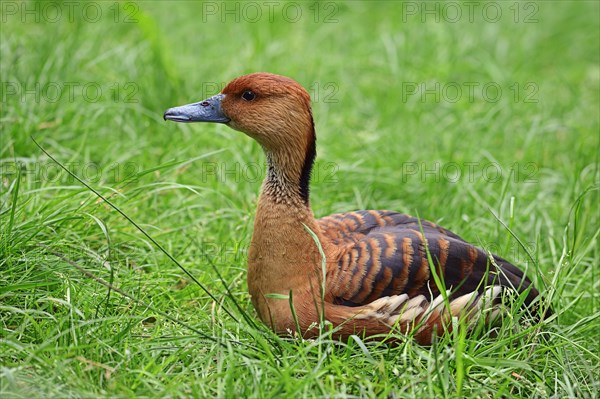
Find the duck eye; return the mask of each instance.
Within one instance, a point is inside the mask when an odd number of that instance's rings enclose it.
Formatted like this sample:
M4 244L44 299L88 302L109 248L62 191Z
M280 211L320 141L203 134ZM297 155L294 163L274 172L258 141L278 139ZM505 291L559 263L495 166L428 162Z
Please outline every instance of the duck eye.
M256 95L253 91L247 90L242 94L242 98L247 101L251 101L255 99Z

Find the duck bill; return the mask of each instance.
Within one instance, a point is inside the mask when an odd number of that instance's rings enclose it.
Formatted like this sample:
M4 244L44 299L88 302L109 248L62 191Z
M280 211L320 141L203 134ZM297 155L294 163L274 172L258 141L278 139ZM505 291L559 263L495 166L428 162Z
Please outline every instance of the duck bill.
M223 113L221 105L222 99L226 96L223 94L219 94L197 103L189 104L168 109L164 114L164 120L170 120L176 122L190 123L195 122L200 122L227 123L231 120Z

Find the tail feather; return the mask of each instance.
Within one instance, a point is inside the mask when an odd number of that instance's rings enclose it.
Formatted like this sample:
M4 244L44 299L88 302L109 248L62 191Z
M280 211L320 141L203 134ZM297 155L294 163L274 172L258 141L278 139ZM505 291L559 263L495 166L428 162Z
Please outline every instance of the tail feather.
M522 270L504 259L494 255L494 262L497 266L497 274L500 285L511 288L520 294L528 290L528 293L523 303L530 309L532 315L537 318L539 316L544 319L552 315L553 313L552 309L548 308L545 311L541 316L539 309L542 303L539 291L533 286L531 281Z

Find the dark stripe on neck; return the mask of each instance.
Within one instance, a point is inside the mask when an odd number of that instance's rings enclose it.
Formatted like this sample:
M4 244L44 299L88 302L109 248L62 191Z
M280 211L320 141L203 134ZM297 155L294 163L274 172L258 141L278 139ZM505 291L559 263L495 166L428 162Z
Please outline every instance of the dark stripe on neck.
M316 155L316 138L314 126L314 122L311 114L311 135L309 139L310 140L307 149L305 158L300 177L300 195L305 205L309 205L309 191L310 179L313 166Z

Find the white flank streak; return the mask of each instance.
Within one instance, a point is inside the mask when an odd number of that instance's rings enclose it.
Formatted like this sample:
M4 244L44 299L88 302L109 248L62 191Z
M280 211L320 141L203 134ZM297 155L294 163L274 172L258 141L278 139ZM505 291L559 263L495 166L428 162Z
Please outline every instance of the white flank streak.
M456 316L461 310L466 308L473 303L473 302L477 297L477 292L471 292L473 293L466 294L452 301L450 305L451 313Z
M428 303L423 295L420 295L408 301L404 309L404 311L408 310L409 309L417 307L421 307L421 306L423 302Z
M390 308L390 313L397 309L399 306L409 299L408 295L407 294L403 294L401 295L397 295L389 297L392 298L390 302L391 302L389 306Z

